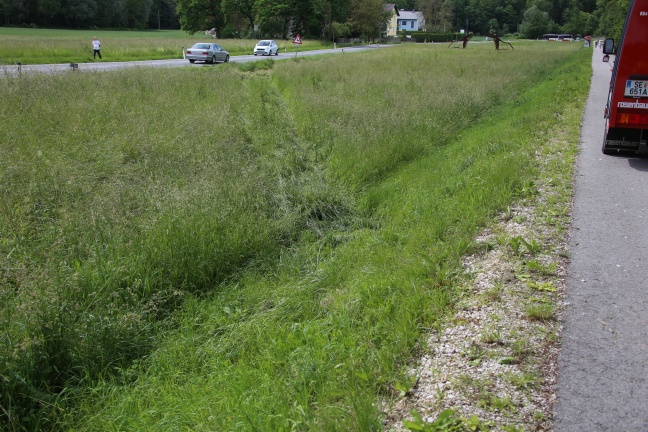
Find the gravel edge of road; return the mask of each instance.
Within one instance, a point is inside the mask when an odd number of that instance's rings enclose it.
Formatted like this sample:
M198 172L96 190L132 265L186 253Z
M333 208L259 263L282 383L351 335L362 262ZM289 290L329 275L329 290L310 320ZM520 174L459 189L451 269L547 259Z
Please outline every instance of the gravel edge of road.
M556 396L557 358L561 340L561 324L565 306L564 296L573 192L573 175L579 140L563 124L548 133L549 141L535 152L540 177L517 204L503 213L474 240L479 252L464 258L460 301L447 327L429 336L426 353L410 371L414 385L397 400L383 405L385 431L405 431L404 421L414 421L411 411L419 412L418 426L432 432L432 426L442 411L449 409L454 411L452 418L462 423L465 430L546 431L553 429L553 406Z

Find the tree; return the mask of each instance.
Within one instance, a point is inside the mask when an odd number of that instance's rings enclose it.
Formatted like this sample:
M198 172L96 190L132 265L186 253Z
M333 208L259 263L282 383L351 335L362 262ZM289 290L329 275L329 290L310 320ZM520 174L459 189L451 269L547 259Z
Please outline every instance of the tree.
M332 24L332 31L333 37L347 37L351 35L351 29L349 25L350 24L343 23L339 23L334 21Z
M63 20L66 26L75 28L82 27L90 22L94 22L97 11L97 4L95 0L68 0L62 2L61 9L63 12Z
M417 5L417 0L393 0L393 2L397 7L400 10L414 10Z
M541 11L537 6L532 6L524 12L524 19L520 27L520 32L524 37L534 39L538 38L544 34L552 32L556 30L557 25L549 16L548 12Z
M226 18L226 22L232 20L233 15L240 14L247 23L250 30L254 30L255 26L256 11L255 6L255 0L222 0L221 7Z
M369 38L378 36L386 25L388 20L388 16L384 9L384 4L383 0L352 0L350 17L349 21L353 30L357 35Z
M256 21L262 33L273 37L277 36L285 39L288 32L288 27L293 16L294 9L291 0L257 0L254 9L256 13Z
M614 38L617 42L620 38L621 34L630 5L630 0L598 0L597 5L597 13L599 21L598 33L605 36Z
M330 39L341 36L334 28L333 23L343 23L350 30L349 24L347 22L349 12L350 2L347 0L312 0L314 15L320 17L321 21L321 29L326 37Z
M576 9L571 9L565 12L566 20L565 24L562 27L563 32L576 35L576 34L589 35L594 34L598 26L597 18L592 14Z
M46 26L56 26L59 22L61 10L61 0L37 0L36 3L37 7L37 11L40 23Z
M204 31L215 27L218 35L224 24L224 20L221 8L220 0L177 0L176 10L180 18L181 29L191 34Z
M179 20L176 14L176 2L173 0L153 0L151 7L151 12L149 16L148 28L175 29L179 29ZM220 3L218 3L218 11L221 16L220 11ZM212 28L217 26L212 26Z
M94 26L105 28L109 27L118 28L127 27L128 13L126 6L126 0L97 0L97 13L95 19Z
M448 0L418 0L418 9L423 13L428 30L434 32L447 31L451 30L454 17L453 6Z
M126 2L128 13L128 20L127 24L128 28L139 29L143 29L147 27L152 0L126 0ZM84 2L89 0L80 0Z

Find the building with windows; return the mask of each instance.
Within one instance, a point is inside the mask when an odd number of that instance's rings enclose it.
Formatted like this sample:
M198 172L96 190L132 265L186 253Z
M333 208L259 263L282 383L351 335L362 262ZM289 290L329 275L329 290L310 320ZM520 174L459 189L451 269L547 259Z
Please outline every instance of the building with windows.
M400 10L397 19L397 31L425 31L425 20L422 12L418 11L404 11Z

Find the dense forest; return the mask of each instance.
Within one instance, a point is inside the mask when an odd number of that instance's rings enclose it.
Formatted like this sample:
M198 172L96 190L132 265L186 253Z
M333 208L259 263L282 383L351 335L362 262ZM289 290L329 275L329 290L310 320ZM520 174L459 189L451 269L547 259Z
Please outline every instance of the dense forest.
M192 33L214 28L220 38L262 36L285 38L298 33L305 37L330 39L334 37L349 36L377 37L385 27L386 17L384 0L0 0L0 23L5 26L22 26L60 28L96 28L167 29L180 28ZM480 34L495 32L502 34L518 33L521 37L536 38L545 33L556 32L618 36L631 0L391 0L400 10L420 10L425 14L428 32L446 32L464 30Z

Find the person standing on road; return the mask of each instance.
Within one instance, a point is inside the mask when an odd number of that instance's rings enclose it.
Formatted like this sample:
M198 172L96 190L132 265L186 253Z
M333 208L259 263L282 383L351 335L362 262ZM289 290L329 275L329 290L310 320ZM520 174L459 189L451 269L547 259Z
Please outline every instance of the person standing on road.
M102 58L100 51L100 47L101 43L97 38L98 37L94 36L92 42L94 54L93 55L93 59L96 59L97 54L101 60Z

